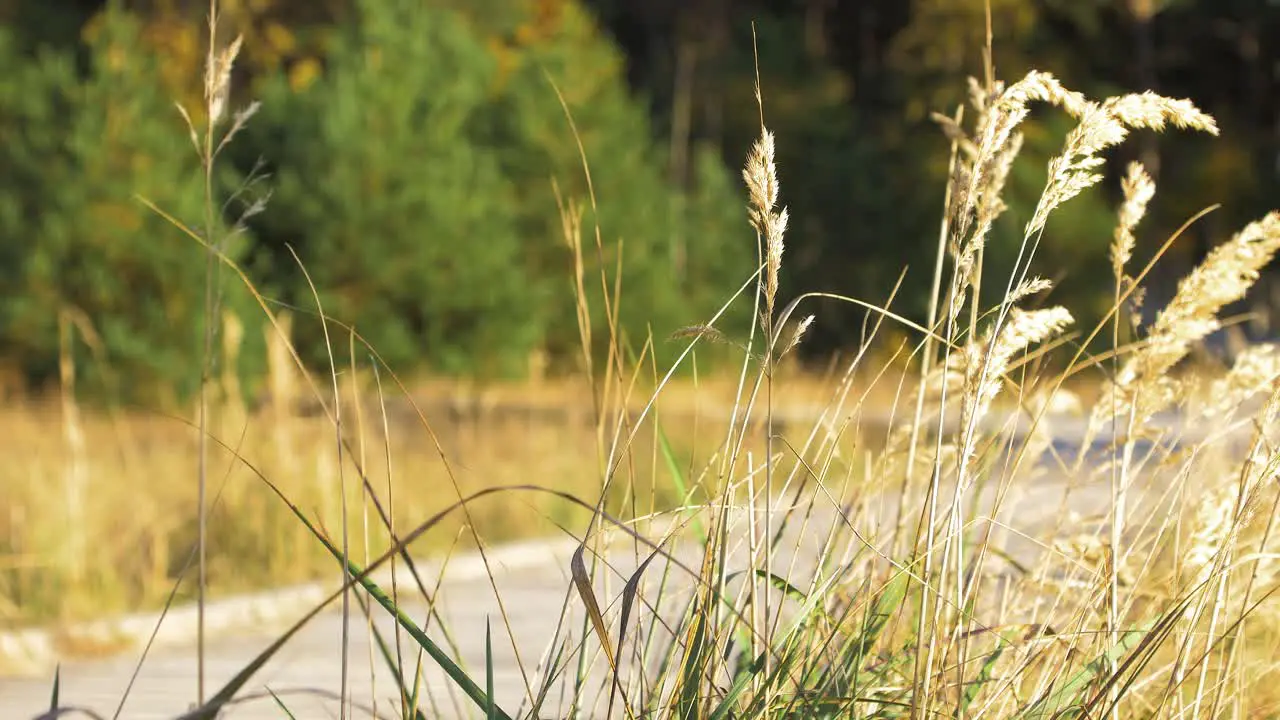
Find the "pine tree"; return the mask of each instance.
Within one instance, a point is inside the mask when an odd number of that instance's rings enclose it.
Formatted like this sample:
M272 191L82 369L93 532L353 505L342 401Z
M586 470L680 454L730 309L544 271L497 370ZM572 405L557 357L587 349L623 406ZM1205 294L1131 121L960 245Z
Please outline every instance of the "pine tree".
M503 69L490 118L490 141L501 154L504 170L519 190L520 231L528 238L526 261L535 273L557 280L556 290L539 305L548 325L548 344L555 357L576 357L580 352L570 271L552 180L582 211L583 243L596 339L608 338L600 278L602 269L611 286L620 267L621 306L618 319L630 345L638 352L652 331L661 363L670 360L679 348L665 340L674 329L707 320L751 272L756 250L733 177L712 153L699 149L693 158L694 178L688 193L672 186L667 179L666 154L650 124L646 105L628 91L623 56L577 0L491 0L491 12L472 11L473 22L488 34ZM594 247L597 225L603 252ZM583 165L583 153L589 168L590 188ZM592 212L592 193L598 213Z
M264 264L290 302L315 310L310 289L292 254L294 250L317 289L325 314L353 326L394 368L485 374L518 372L540 333L529 306L533 282L523 267L512 209L514 190L503 176L495 153L472 136L477 117L484 112L497 67L457 14L408 0L365 0L357 3L353 20L327 59L324 77L296 95L280 77L265 91L264 111L251 130L254 146L273 167L274 193L269 207L255 225ZM299 339L312 362L326 362L319 322L298 324Z
M163 90L155 59L137 50L138 23L122 11L107 10L85 29L87 68L78 73L72 53L46 50L31 61L8 56L16 71L0 88L0 133L23 141L0 144L0 165L6 167L0 199L0 342L36 383L53 376L59 358L59 315L81 317L80 334L86 342L100 341L107 365L84 375L103 389L140 401L177 402L196 386L203 328L204 249L140 201L145 198L193 228L201 225L203 194L199 162L182 119ZM0 40L0 54L12 45ZM233 292L229 301L238 302L243 296Z

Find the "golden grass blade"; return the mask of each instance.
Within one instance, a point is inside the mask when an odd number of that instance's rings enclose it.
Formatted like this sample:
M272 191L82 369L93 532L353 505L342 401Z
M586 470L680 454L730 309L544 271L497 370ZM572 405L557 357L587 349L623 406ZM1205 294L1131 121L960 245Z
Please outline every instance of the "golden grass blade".
M571 560L571 572L572 580L579 596L582 600L586 611L610 664L612 672L616 675L617 671L616 657L607 630L607 625L595 597L583 558L585 545L580 544L573 554Z

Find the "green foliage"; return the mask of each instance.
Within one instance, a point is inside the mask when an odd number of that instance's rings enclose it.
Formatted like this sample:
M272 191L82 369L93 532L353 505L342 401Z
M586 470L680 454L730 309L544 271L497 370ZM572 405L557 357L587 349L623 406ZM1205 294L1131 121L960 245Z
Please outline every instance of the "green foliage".
M564 235L559 199L581 211L584 278L598 351L610 340L601 275L623 292L618 321L633 349L654 334L664 363L680 346L664 339L679 327L706 321L750 271L754 253L734 178L706 149L693 154L688 192L672 190L644 105L628 95L621 56L578 3L556 3L550 16L522 3L504 2L497 24L439 4L358 2L324 59L324 73L301 90L283 68L259 79L264 110L230 146L240 168L215 177L215 203L242 190L240 177L265 160L273 192L265 211L225 249L233 260L246 259L260 289L288 304L314 310L313 282L326 314L353 326L397 369L486 376L521 374L530 350L540 346L564 364L580 354L572 253ZM79 356L100 339L107 362L98 380L132 398L182 400L195 386L203 355L204 248L139 201L144 198L200 233L204 228L203 172L158 64L145 56L142 20L111 10L85 28L86 45L49 46L34 55L6 32L0 52L15 70L0 87L0 129L22 140L0 148L6 173L0 207L0 279L4 280L0 332L5 354L38 383L55 377L60 348L59 317L80 317ZM262 324L240 283L222 272L222 299L247 323L245 340L258 346ZM301 321L298 341L308 361L323 367L326 357L320 323ZM556 90L563 92L583 144L600 213L595 215L581 156ZM260 368L254 346L238 371L252 380ZM221 221L213 237L227 236Z
M151 401L180 399L199 382L205 266L202 247L142 204L144 197L194 228L203 226L202 177L197 156L180 117L158 83L156 61L137 51L137 24L126 15L108 11L86 33L87 68L78 73L70 51L45 51L31 62L13 62L11 41L0 42L0 54L10 53L5 66L17 68L0 86L0 134L23 141L0 144L0 165L6 168L0 185L0 343L35 382L54 376L59 356L59 316L81 320L76 334L79 357L89 357L84 347L99 342L107 364L85 378L102 390L120 391L126 398Z
M745 217L738 167L760 128L754 88L759 71L766 123L777 136L782 202L791 210L782 297L825 290L882 303L904 267L909 269L893 308L920 320L926 307L946 178L947 143L928 116L965 101L963 76L981 76L989 4L998 75L1012 82L1034 65L1095 97L1148 88L1194 100L1232 131L1222 139L1143 136L1133 151L1108 158L1118 167L1132 158L1148 161L1163 196L1140 227L1139 259L1206 201L1225 203L1174 247L1158 269L1190 262L1275 195L1273 102L1257 40L1276 24L1242 0L1217 5L998 0L800 4L634 3L611 0L268 1L225 4L221 40L247 33L233 84L233 100L263 99L264 111L232 145L241 175L265 161L275 196L230 254L251 259L255 282L281 301L314 310L314 299L290 247L311 273L326 311L355 327L399 369L475 375L518 375L533 349L565 368L581 356L573 258L558 204L565 201L580 217L583 276L597 357L611 341L606 309L619 289L618 323L631 353L653 335L662 365L684 346L665 339L677 328L706 321L750 274L758 251ZM82 313L127 394L183 396L196 381L205 264L199 246L136 201L140 194L185 222L203 225L201 170L171 103L198 101L205 39L202 4L142 3L106 12L103 4L23 1L0 12L0 55L9 71L1 82L0 275L0 354L38 383L56 375L59 312ZM1083 260L1109 242L1118 198L1114 186L1076 199L1047 228L1034 272L1059 281L1054 292L1087 315L1110 301L1110 279L1083 271ZM1027 146L1010 179L1009 209L992 234L984 291L998 294L1066 117L1038 113L1026 124ZM863 315L823 302L802 350L820 354L858 341ZM248 324L246 341L260 343L257 313L233 280L224 299ZM320 323L303 319L298 339L310 363L327 364ZM743 302L719 326L739 338L749 313ZM240 174L228 172L216 183L218 203L240 189ZM240 372L255 375L255 347Z
M522 193L519 207L521 229L530 242L529 267L557 282L541 306L548 330L547 346L556 357L573 357L579 345L570 270L552 179L581 212L586 283L593 314L593 336L602 343L608 338L601 270L608 276L611 290L621 269L619 322L628 342L638 351L652 331L660 363L669 361L679 347L665 340L674 329L708 320L754 267L755 251L740 195L729 174L706 148L694 155L695 174L689 193L677 192L667 183L661 146L656 143L645 106L627 93L623 58L577 2L544 3L553 9L540 17L519 3L508 0L504 12L490 17L507 18L507 26L490 26L489 32L508 32L517 39L498 50L508 69L496 98L490 131L493 144L501 149L505 171ZM597 226L601 248L595 248ZM583 155L590 174L588 187Z
M287 302L314 308L307 285L289 249L294 248L316 284L326 313L351 324L395 367L486 375L519 373L530 349L540 345L560 364L580 357L573 256L565 235L560 203L573 206L581 217L584 276L598 352L609 340L601 271L612 288L620 268L622 297L619 320L629 342L638 349L651 331L659 341L660 361L669 360L678 346L664 339L677 328L707 320L749 272L754 251L730 175L706 151L697 154L693 187L687 195L670 189L644 107L628 95L618 54L576 3L563 3L555 21L535 33L491 25L436 4L360 3L350 31L328 57L325 77L296 95L281 77L267 89L264 112L250 128L252 150L273 165L275 192L268 210L256 224L261 271L278 283ZM600 213L594 215L581 154L556 90L562 92L583 144ZM319 328L314 322L300 339L313 363L324 359ZM508 30L528 42L506 46L485 40ZM519 21L510 8L496 17Z
M251 127L255 149L275 165L275 191L266 213L255 226L266 266L289 302L315 309L310 289L289 248L295 251L317 289L325 313L351 325L396 369L422 368L455 373L501 373L515 369L540 332L529 304L538 280L524 273L512 209L514 193L493 151L476 140L473 128L486 108L486 92L493 79L494 63L455 15L412 2L372 0L358 4L356 18L329 58L327 75L297 96L280 77L264 97L265 112ZM300 325L300 342L312 362L324 359L321 329L317 322Z

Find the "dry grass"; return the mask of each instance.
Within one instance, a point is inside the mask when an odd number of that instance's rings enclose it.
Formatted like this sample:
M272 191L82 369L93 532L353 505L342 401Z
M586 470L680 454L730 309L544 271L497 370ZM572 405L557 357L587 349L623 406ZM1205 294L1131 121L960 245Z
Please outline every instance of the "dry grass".
M0 449L9 460L0 472L0 627L84 619L102 614L160 607L182 572L195 542L196 487L187 481L199 451L190 419L129 413L80 412L78 423L83 450L77 459L65 439L65 407L55 402L12 403L0 413ZM211 459L212 498L216 498L209 530L210 589L213 596L313 579L331 571L332 559L242 464L249 462L328 527L338 527L340 515L331 422L307 413L276 414L270 407L250 414L232 406L214 414L225 419L212 434L240 457L214 443ZM465 495L491 487L541 484L593 501L600 487L592 410L571 381L472 387L451 380L415 382L414 401L431 423ZM445 464L405 398L388 398L386 433L375 393L366 390L360 416L348 402L348 418L363 418L348 439L359 454L347 459L349 473L362 466L378 488L386 488L389 467L394 471L394 514L403 527L442 510L453 501ZM724 431L732 402L731 385L723 378L675 384L657 410L685 467L702 467ZM477 502L472 516L482 537L489 543L547 535L581 524L587 512L528 493L512 493ZM653 433L637 436L637 451L609 508L623 516L671 509L680 501L669 486L657 483ZM474 544L457 513L412 549L425 554ZM788 405L801 417L821 401L827 385L819 378L796 375L787 380ZM64 480L74 464L83 475L87 501L75 540L69 534ZM387 549L388 539L379 533L367 550L375 555ZM353 487L347 500L359 508L361 493ZM362 535L353 554L364 556ZM188 582L179 598L193 596Z
M586 422L505 424L494 416L452 428L436 419L380 437L380 405L343 410L346 446L332 440L333 423L301 422L289 439L251 434L238 455L263 458L260 479L233 471L209 524L211 560L226 542L240 563L265 549L314 559L306 573L338 560L355 599L382 606L483 716L746 718L1183 718L1275 716L1280 635L1273 522L1280 502L1280 365L1271 351L1253 350L1224 372L1202 378L1179 372L1191 347L1217 328L1223 307L1241 296L1280 247L1280 212L1246 226L1206 258L1135 344L1120 345L1121 328L1151 266L1129 267L1144 208L1158 197L1140 167L1129 169L1108 264L1115 281L1113 313L1069 343L1057 342L1073 323L1068 308L1029 308L1051 284L1031 274L1040 242L1052 242L1052 212L1101 179L1103 153L1136 129L1218 132L1213 120L1189 102L1143 93L1093 101L1037 71L1006 87L988 72L986 84L971 83L972 127L940 117L953 146L952 175L943 213L933 307L925 327L893 314L892 302L839 298L869 311L867 342L828 381L816 423L788 422L789 384L780 369L809 321L792 318L812 294L781 304L787 211L776 206L788 169L774 166L774 137L763 123L744 172L756 242L755 326L736 379L709 389L727 395L720 419L695 429L660 422L684 446L664 465L655 409L679 394L666 368L631 367L620 347L588 377L596 405ZM490 541L515 524L512 497L465 506L466 528L426 519L427 512L507 479L580 494L593 514L553 502L528 513L562 521L581 543L571 565L573 586L552 645L564 652L520 673L525 683L514 703L494 698L492 667L474 677L453 665L448 651L367 577L395 553L366 558L361 537L380 537L371 552L419 540L444 548L463 536ZM164 463L143 473L127 457L85 456L75 478L93 478L97 462L112 468L114 492L89 484L95 539L133 534L128 542L109 542L73 591L89 598L131 562L160 589L175 548L191 544L193 441L168 427L151 446L109 439L114 427L89 419L85 447L139 452ZM984 278L985 239L1005 208L1000 195L1022 143L1018 130L1032 102L1052 103L1079 123L1048 167L1047 182L1008 278ZM37 565L60 547L59 488L70 487L58 441L49 441L46 461L22 469L16 482L28 513L8 520L11 537L50 544L14 554ZM395 517L362 528L356 466L377 490L393 486ZM413 718L441 688L422 687L402 660L387 659L403 691L393 713ZM1079 375L1107 377L1086 409L1058 401ZM889 361L870 353L887 324L910 333ZM36 444L52 422L18 418L12 436ZM603 540L619 528L634 534L629 567ZM720 337L712 317L683 334L690 346ZM994 309L976 306L984 281L1003 283L1003 299ZM1114 354L1095 362L1084 352L1098 338L1112 338ZM161 536L162 559L137 560L137 547ZM885 416L883 445L864 442L870 419ZM232 684L203 707L211 717L242 687ZM581 253L580 229L566 210L566 243ZM439 436L449 469L422 437ZM263 481L274 481L292 509L263 490ZM345 451L350 475L325 464ZM653 514L655 508L686 504L695 512Z

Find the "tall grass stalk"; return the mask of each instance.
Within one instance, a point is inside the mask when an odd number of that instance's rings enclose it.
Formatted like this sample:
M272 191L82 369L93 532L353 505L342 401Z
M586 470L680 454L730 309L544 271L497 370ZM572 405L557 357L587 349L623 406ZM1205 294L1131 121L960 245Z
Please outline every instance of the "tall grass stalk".
M198 605L197 638L197 704L203 705L205 700L205 614L207 583L207 502L209 410L209 386L213 373L213 356L217 294L215 286L218 265L212 244L206 254L203 349L199 387L199 411L198 424L199 440L198 463L198 534L197 601ZM214 242L215 220L213 176L214 154L214 132L229 100L229 75L235 52L230 52L224 68L217 50L217 0L210 0L208 23L208 50L205 76L206 124L201 151L201 158L204 171L205 207L204 229L206 237Z
M204 195L203 232L206 264L203 315L203 331L198 396L197 424L198 440L197 467L197 700L199 704L205 703L205 610L208 585L208 437L212 431L209 391L215 375L217 328L220 320L222 259L221 252L228 235L221 231L221 205L216 198L214 170L218 155L257 110L255 104L229 115L232 70L242 45L242 38L238 37L224 48L218 45L219 13L217 0L210 0L207 22L207 49L203 79L204 121L202 132L184 107L179 106L201 164ZM262 208L255 205L245 215Z

